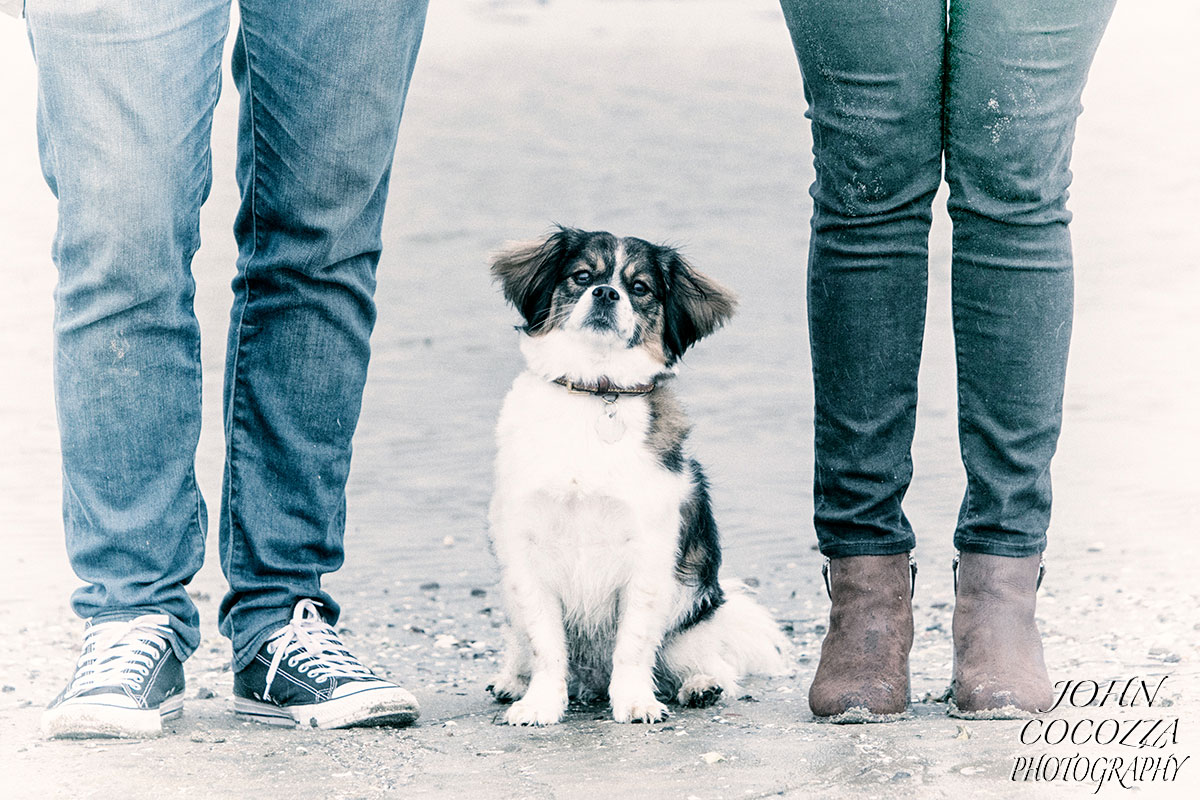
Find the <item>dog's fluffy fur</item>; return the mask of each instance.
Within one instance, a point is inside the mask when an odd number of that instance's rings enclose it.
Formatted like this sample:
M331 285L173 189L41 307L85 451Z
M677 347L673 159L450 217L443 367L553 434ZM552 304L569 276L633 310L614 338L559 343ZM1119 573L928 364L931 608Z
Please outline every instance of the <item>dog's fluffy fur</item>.
M507 298L524 316L520 345L528 367L515 381L499 416L495 488L490 510L490 534L502 571L502 586L510 621L504 665L490 688L498 700L512 703L505 717L512 724L552 724L562 719L570 696L587 702L608 697L616 721L659 721L667 715L662 699L692 706L707 705L749 673L779 673L786 641L766 611L747 596L726 590L718 580L720 550L705 475L684 450L690 426L668 383L675 363L691 345L723 324L736 305L728 290L694 270L674 249L639 240L561 227L544 240L515 246L498 256L492 268ZM573 393L552 381L559 378L627 387L655 382L658 388L644 396L622 396L609 406L603 396Z

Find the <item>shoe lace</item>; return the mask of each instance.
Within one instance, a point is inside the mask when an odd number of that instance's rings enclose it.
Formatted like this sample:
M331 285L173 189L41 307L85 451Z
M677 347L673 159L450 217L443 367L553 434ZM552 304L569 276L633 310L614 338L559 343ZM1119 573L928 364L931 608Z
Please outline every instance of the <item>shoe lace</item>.
M336 678L370 678L374 675L341 643L333 629L317 611L323 604L307 598L299 601L295 607L291 621L268 639L268 651L274 654L265 679L264 701L270 700L270 688L281 664L287 658L288 666L315 679L328 682Z
M131 620L91 624L85 634L83 650L78 660L68 693L76 695L98 687L118 687L138 690L155 664L171 645L167 635L170 630L168 616L161 614L148 614Z

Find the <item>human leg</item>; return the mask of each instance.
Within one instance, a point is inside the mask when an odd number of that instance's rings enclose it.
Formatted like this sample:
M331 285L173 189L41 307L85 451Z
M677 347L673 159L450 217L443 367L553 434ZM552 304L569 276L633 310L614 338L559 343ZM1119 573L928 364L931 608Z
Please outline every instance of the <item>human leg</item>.
M38 67L38 122L40 155L47 182L58 198L59 222L52 253L58 271L54 325L55 389L63 458L64 522L68 555L75 573L88 584L73 593L73 609L97 626L152 616L154 635L170 641L172 654L157 652L155 659L184 660L199 643L198 614L184 587L202 563L206 520L194 473L194 455L199 433L201 391L199 330L192 309L191 258L199 244L199 211L210 186L209 134L220 83L220 55L228 23L228 0L158 3L152 9L137 3L46 0L27 4L29 33ZM57 732L79 736L70 719L63 719ZM94 643L113 645L102 635Z
M952 289L959 395L960 448L967 473L967 487L955 535L955 546L963 552L954 625L956 702L967 711L1010 705L1026 710L1046 707L1051 694L1034 617L1033 594L1051 506L1050 465L1061 425L1063 389L1071 325L1073 282L1067 194L1071 148L1085 77L1114 4L1076 0L1052 4L971 0L951 3L947 55L946 116L946 175L951 188L949 208L954 225Z
M917 383L926 301L928 239L932 201L941 179L941 80L945 5L937 0L906 4L785 0L783 5L802 72L812 127L815 175L808 273L809 324L815 392L815 523L821 551L830 558L904 553L914 546L913 531L900 506L912 472L910 448L915 425Z
M239 254L225 381L226 466L221 524L221 560L231 587L221 606L221 630L233 640L235 670L250 665L267 640L292 617L292 609L301 598L316 599L327 621L336 621L338 607L320 585L321 575L340 567L351 440L359 414L375 311L372 299L386 191L401 112L421 36L426 3L395 0L291 4L244 0L232 67L241 96L238 177L244 198L235 225Z
M952 193L948 205L954 225L952 289L959 390L960 445L969 480L954 540L958 549L1016 558L1043 551L1050 510L1050 465L1061 423L1062 399L1072 314L1072 258L1066 205L1071 147L1086 75L1113 4L1081 0L1051 4L974 1L951 4L948 57L946 171Z
M901 4L784 0L783 7L801 68L813 135L816 179L811 190L814 206L808 268L808 302L815 394L815 524L821 551L830 559L831 620L810 694L810 706L817 716L835 716L856 707L878 715L902 712L908 700L908 654L912 641L911 582L907 554L916 541L900 505L912 474L910 450L915 424L918 373L926 302L928 238L932 201L941 179L941 86L946 8L940 0Z

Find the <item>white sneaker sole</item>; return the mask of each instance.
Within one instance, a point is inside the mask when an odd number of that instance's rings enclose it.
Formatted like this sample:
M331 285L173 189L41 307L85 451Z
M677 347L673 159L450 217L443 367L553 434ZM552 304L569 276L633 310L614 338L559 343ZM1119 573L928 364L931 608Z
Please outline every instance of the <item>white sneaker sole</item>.
M154 738L163 735L162 721L181 717L183 710L183 695L179 694L165 700L158 709L142 709L96 702L96 698L82 698L75 701L69 700L58 706L42 713L41 726L43 736L52 739L121 738Z
M419 716L419 707L415 697L407 691L398 687L366 689L346 696L308 705L300 705L284 707L237 696L234 697L234 710L237 717L250 721L279 726L331 729L361 726L404 726L414 723Z

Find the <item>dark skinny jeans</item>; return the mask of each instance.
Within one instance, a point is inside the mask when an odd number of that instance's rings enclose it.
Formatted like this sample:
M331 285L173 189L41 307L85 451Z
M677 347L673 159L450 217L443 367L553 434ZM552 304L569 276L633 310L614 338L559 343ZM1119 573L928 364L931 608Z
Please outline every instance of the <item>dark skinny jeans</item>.
M1066 205L1071 147L1086 75L1115 0L927 0L781 0L802 74L812 129L816 174L808 273L808 303L815 392L815 525L821 552L830 557L897 554L914 548L914 533L901 505L912 475L911 447L915 426L918 370L925 318L931 205L945 169L953 228L952 299L957 368L960 451L968 479L953 542L961 550L1018 558L1044 550L1051 505L1050 465L1060 430L1073 298L1072 256Z

